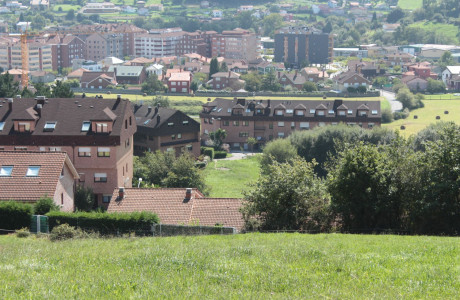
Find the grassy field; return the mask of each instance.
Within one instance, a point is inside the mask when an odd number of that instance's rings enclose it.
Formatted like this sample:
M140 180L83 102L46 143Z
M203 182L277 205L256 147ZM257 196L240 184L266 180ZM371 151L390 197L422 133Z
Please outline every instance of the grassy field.
M209 163L205 170L205 183L211 188L210 193L210 197L222 197L239 198L243 197L242 191L247 189L247 183L256 181L259 175L259 163L257 157L253 156L238 160L215 160Z
M406 10L414 10L422 7L423 3L423 0L399 0L398 2L398 6L403 9Z
M430 23L432 22L417 22L410 25L412 27L416 27L421 28L428 31L434 32L438 35L442 35L451 38L455 43L459 43L459 40L456 35L457 35L458 31L458 27L452 24Z
M59 4L54 6L53 7L53 11L58 12L59 8L61 7L63 12L66 12L72 9L75 11L75 15L79 9L80 11L81 6L77 5L63 4Z
M425 107L418 109L412 111L408 118L395 121L389 124L384 124L381 126L396 129L400 129L400 126L404 125L407 129L399 131L407 137L420 131L432 123L443 121L453 121L460 125L460 100L424 100ZM440 116L441 120L436 120L436 116ZM447 110L450 114L443 114ZM417 115L418 119L414 119L414 115Z
M459 238L439 237L381 236L326 234L312 235L290 234L246 234L227 236L72 240L54 243L47 240L34 238L20 239L13 236L0 236L0 299L165 299L179 298L184 299L267 299L456 299L460 299L460 247Z

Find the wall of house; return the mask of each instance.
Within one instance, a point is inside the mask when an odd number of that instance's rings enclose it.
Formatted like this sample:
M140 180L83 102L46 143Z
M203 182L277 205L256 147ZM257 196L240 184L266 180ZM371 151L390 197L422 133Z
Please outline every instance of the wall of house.
M64 168L64 173L59 179L57 184L55 193L53 199L55 204L60 206L62 211L70 212L74 211L74 196L75 182L72 174L68 166L65 163Z

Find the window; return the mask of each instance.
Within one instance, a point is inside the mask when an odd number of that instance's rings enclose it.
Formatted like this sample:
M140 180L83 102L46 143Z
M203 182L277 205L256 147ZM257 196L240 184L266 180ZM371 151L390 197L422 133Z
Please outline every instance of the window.
M343 110L342 110L338 112L338 115L341 116L345 116L346 114L347 113Z
M78 156L81 157L90 157L91 155L91 151L89 147L80 147L78 150Z
M240 132L239 135L239 137L248 137L249 135L249 133L247 132Z
M131 127L132 123L132 118L130 115L129 120L129 124Z
M193 146L191 144L187 144L189 145L186 145L186 149L189 151L192 151L193 150Z
M182 134L180 133L177 134L177 139L181 139L182 138Z
M305 115L304 114L304 111L302 110L297 110L296 113L296 115L301 116Z
M125 120L125 129L129 128L128 127L128 120Z
M243 126L249 126L249 121L243 121Z
M174 81L172 81L171 84L172 86L176 86L176 82Z
M100 157L110 157L110 148L106 147L98 147L97 152L97 156Z
M325 111L323 110L318 110L317 113L318 116L324 116L325 115Z
M309 129L309 122L300 122L300 128L303 129Z
M269 123L269 129L273 129L273 123Z
M284 122L278 122L278 127L284 127Z
M279 138L283 138L284 136L284 132L279 132L278 135Z
M3 130L5 123L6 122L0 122L0 131L4 131Z
M367 112L365 111L360 111L359 114L359 116L367 116Z
M107 173L95 173L94 176L94 182L107 182Z
M377 115L378 113L378 111L377 110L373 110L371 111L372 115ZM1 129L1 122L0 124L0 131Z
M103 195L102 200L103 203L110 203L112 196L113 195Z
M87 121L83 121L83 122L81 130L83 132L88 132L90 128L91 124L91 122Z
M41 152L46 151L46 147L39 147L39 151L43 151Z
M276 115L283 115L283 110L277 110L276 113Z
M287 109L286 112L288 114L292 114L293 113L293 109Z
M294 129L295 127L295 122L291 122L291 129Z
M354 112L351 110L352 109L348 110L348 114L350 115Z
M26 176L31 177L37 177L39 174L40 166L29 166L27 171Z
M225 121L223 121L223 126L229 126L229 121L227 120Z
M96 132L103 133L107 133L108 131L108 127L107 123L96 123Z
M49 150L51 152L61 152L62 151L61 147L50 147Z
M13 166L2 166L0 169L0 176L11 176L12 170L13 170Z
M373 123L368 123L368 128L373 128L375 124Z
M174 125L174 123L170 122L171 123L167 123L168 128L169 127L173 127Z
M18 125L18 131L21 132L29 132L30 130L30 123L28 122L19 122Z
M239 126L239 121L233 121L233 126Z
M320 127L324 127L326 125L325 122L319 122L318 125Z
M27 151L27 147L19 146L17 146L13 148L16 150L21 151Z
M329 109L328 114L332 114L333 115L334 114L334 110L330 110Z
M316 110L314 109L310 109L310 114L315 114Z
M174 133L172 136L171 134L171 139L174 140L176 139L176 135Z
M188 119L187 121L183 121L183 125L188 125L189 123Z

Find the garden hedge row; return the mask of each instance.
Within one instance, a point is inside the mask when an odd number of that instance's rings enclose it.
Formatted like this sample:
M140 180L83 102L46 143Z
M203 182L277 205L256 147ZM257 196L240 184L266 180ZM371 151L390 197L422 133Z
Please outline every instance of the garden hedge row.
M204 156L209 156L211 160L214 158L214 149L211 147L201 147L201 154L206 155Z
M61 224L68 224L72 226L80 228L84 230L97 232L103 235L116 235L126 233L134 232L138 235L145 235L151 233L151 225L160 221L156 214L148 212L118 213L88 212L78 212L74 213L60 212L53 211L48 213L50 230Z
M22 203L13 201L8 201L4 202L0 202L0 229L15 230L30 226L33 212L32 206L27 204Z
M227 152L225 151L215 151L214 154L214 159L219 159L226 158L227 156Z

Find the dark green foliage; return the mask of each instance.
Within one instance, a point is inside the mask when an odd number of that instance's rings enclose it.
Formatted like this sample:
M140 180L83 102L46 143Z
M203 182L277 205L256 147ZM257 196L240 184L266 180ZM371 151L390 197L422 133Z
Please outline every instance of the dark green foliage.
M387 108L382 110L382 123L391 123L393 120L393 115L391 109Z
M62 83L61 81L57 80L55 85L53 86L51 96L53 98L73 98L74 96L74 94L70 87L71 86L67 83Z
M317 86L314 82L306 81L303 85L302 89L307 92L313 92L318 90Z
M214 148L210 147L201 147L201 155L202 153L205 157L206 156L210 157L211 161L214 157Z
M252 184L253 189L245 194L245 201L242 210L246 225L247 230L259 229L268 230L326 230L330 224L329 203L325 188L321 180L317 178L313 171L314 163L309 163L300 158L296 158L285 163L281 163L275 162L267 167L267 172L262 173L257 183Z
M285 163L291 161L297 157L297 152L296 147L292 145L290 139L277 139L268 143L267 143L263 150L263 154L260 162L261 166L261 169L263 173L269 172L269 167L275 162L280 163Z
M218 58L212 58L210 64L209 80L210 79L211 79L213 74L217 73L218 71L219 73L219 65L217 59Z
M67 224L63 224L57 226L53 228L50 234L50 240L53 241L57 241L71 239L75 238L78 234L78 232L76 228L71 226Z
M7 72L6 74L0 75L0 97L10 98L14 97L19 94L20 94L19 83L19 82L14 81L14 77Z
M361 93L366 93L367 89L366 86L359 86L356 88L356 92Z
M161 107L165 107L166 108L170 107L170 102L168 97L167 96L163 96L159 95L157 96L151 100L146 101L146 105L149 105L154 107L158 105Z
M312 130L304 131L297 131L290 135L289 139L296 149L299 155L308 161L315 159L318 164L315 167L315 172L322 177L327 174L326 163L330 158L336 156L342 144L347 142L352 143L359 141L363 141L375 144L383 144L388 143L395 138L395 132L381 128L375 128L371 130L343 125L334 126L318 127Z
M410 90L406 88L402 88L398 90L396 97L397 100L401 102L404 108L408 108L410 110L417 108L423 107L423 104L420 97L415 97L414 94L409 91Z
M215 151L214 154L214 159L219 159L226 158L227 156L227 152L225 151Z
M156 74L152 74L147 77L147 78L142 85L141 90L144 93L151 95L158 91L163 91L165 90L165 86L163 84L159 79L158 81L158 77Z
M245 81L245 89L250 92L260 91L262 87L262 76L255 72L251 72L247 74L243 74L241 77L241 79Z
M97 232L103 235L136 232L136 234L148 234L153 223L159 223L160 220L156 214L149 212L117 213L87 212L78 212L74 213L60 212L51 212L48 213L50 229L54 230L54 228L62 224L67 224L74 227L80 228L86 231L92 231Z
M213 132L211 132L209 133L209 137L213 143L214 149L216 150L220 150L223 144L223 140L226 138L227 134L226 130L220 128Z
M356 92L356 88L355 88L351 86L350 86L348 87L347 88L347 92L350 93L355 93Z
M44 96L50 98L51 98L51 89L49 85L45 85L45 84L41 82L38 82L34 84L34 87L36 91L35 94L35 96Z
M280 90L281 89L281 85L278 81L276 76L274 72L269 72L271 73L268 73L263 76L262 85L262 90L267 91L272 91L276 92Z
M428 78L427 92L432 93L444 93L446 89L445 85L442 81L431 79L433 78Z
M31 222L32 212L32 206L14 201L0 201L0 229L14 230L29 227Z
M405 16L405 14L403 10L399 7L397 7L391 11L388 15L387 18L387 22L390 23L395 23L397 22Z
M37 215L44 215L49 212L55 210L59 210L59 206L54 203L53 199L47 196L44 196L39 199L34 205L34 214Z
M74 198L76 211L77 210L82 211L89 211L93 208L94 204L94 196L93 191L90 187L86 187L79 185L77 185Z

